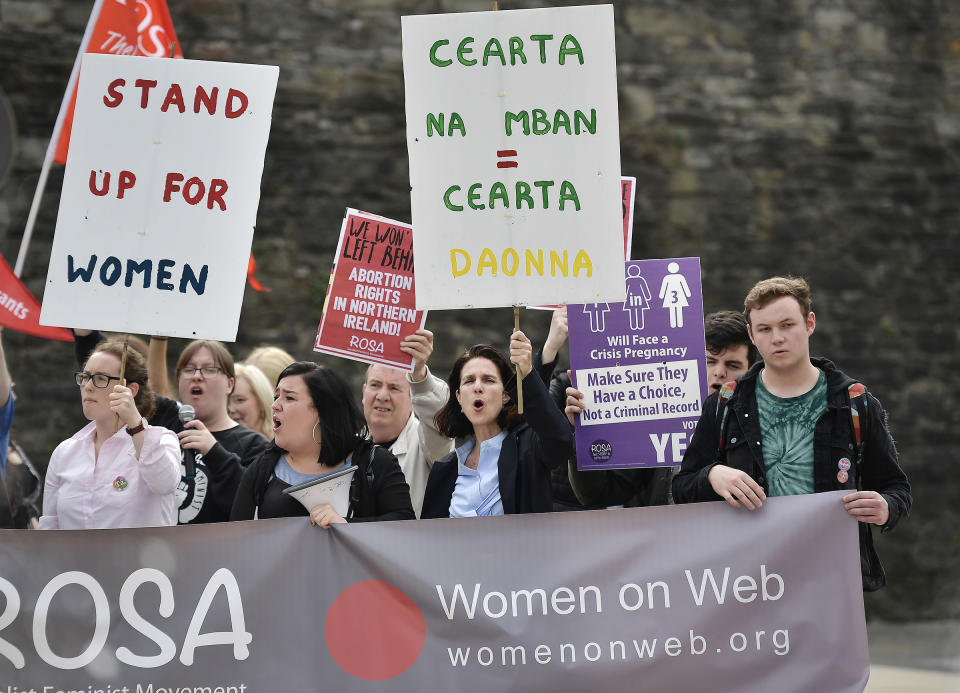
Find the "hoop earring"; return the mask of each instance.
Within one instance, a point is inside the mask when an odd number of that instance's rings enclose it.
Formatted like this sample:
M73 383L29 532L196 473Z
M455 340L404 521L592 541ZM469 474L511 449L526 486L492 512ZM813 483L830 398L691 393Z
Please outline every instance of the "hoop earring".
M312 430L311 435L313 440L318 446L321 445L321 441L316 439L316 433L317 429L319 426L319 421L317 421L314 426Z

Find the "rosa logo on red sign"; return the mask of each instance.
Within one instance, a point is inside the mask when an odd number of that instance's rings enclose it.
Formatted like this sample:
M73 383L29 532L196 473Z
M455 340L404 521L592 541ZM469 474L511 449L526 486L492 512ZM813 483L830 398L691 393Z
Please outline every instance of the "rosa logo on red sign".
M352 335L349 342L350 347L373 353L384 353L384 342L374 340L369 338Z

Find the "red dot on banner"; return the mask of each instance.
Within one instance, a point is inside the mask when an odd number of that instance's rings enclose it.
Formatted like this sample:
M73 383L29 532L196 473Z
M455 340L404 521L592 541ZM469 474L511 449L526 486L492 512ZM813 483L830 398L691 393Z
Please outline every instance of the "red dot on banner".
M357 678L372 681L381 681L401 675L416 661L425 644L426 630L423 614L414 602L402 592L388 583L378 580L367 580L355 584L343 591L333 602L326 618L325 635L329 651L341 668Z

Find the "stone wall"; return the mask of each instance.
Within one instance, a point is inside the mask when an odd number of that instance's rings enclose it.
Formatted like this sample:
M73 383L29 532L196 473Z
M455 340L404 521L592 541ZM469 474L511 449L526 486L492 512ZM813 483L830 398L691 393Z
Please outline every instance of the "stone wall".
M623 173L638 178L633 258L699 255L707 310L740 306L747 287L776 272L804 275L812 283L818 324L812 347L864 382L886 404L915 496L914 516L878 542L892 584L867 600L869 613L891 619L960 617L960 476L952 471L960 416L960 334L952 314L960 305L957 277L960 210L960 15L953 2L863 0L781 0L758 3L719 3L706 0L655 0L615 3ZM489 2L353 0L170 0L171 12L187 58L279 64L280 75L254 244L261 278L273 293L247 291L235 352L242 357L255 344L272 341L308 358L343 210L347 205L410 220L399 25L402 14L489 9ZM0 252L13 263L56 112L92 2L0 0L0 85L12 103L20 134L12 172L0 187ZM17 433L34 459L43 464L54 445L82 424L69 374L75 367L70 347L8 333L3 337L19 391ZM507 342L513 314L505 310L433 313L428 324L439 336L436 370L442 373L460 348L476 341ZM41 296L62 173L53 171L23 278ZM545 336L549 316L526 312L522 322L533 336ZM353 363L329 360L358 380L361 368ZM501 10L547 4L502 2Z

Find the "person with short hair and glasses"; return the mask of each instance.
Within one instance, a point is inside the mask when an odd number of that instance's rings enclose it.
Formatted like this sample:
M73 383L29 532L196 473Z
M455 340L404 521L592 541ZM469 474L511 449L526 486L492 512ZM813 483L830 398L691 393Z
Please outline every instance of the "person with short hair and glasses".
M177 432L183 452L182 476L177 495L179 506L178 523L191 524L227 521L243 471L264 452L269 442L263 435L233 420L228 413L228 402L235 385L235 368L232 356L222 343L212 340L195 340L185 347L178 360L175 371L181 404L192 406L195 413L194 419L183 424L177 410L162 422ZM189 454L194 458L194 475L187 464Z
M56 448L51 457L46 474L40 529L96 529L176 525L175 493L179 479L179 451L176 436L167 428L148 424L147 419L154 407L154 396L149 386L145 359L133 349L127 349L125 368L121 375L125 346L116 342L101 343L74 378L80 389L83 412L90 423Z

